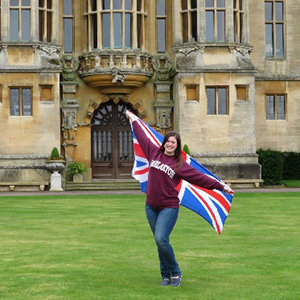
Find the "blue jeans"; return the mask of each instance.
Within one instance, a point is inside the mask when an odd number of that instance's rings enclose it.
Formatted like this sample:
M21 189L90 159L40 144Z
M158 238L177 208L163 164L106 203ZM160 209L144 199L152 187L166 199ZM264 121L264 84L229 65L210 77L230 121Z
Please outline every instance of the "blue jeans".
M179 209L177 208L165 208L161 210L157 210L146 204L146 208L145 208L148 221L154 236L156 244L158 249L158 253L160 262L160 267L162 278L169 278L172 276L178 276L181 272L175 257L173 249L169 242L169 237L176 223Z

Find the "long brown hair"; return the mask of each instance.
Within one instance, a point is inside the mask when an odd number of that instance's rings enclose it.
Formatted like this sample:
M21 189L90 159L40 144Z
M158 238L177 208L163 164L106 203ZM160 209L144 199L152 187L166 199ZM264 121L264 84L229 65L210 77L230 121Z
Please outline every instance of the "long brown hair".
M174 156L176 163L174 167L175 171L177 171L181 168L182 164L182 155L181 138L179 134L173 131L169 131L165 136L163 140L163 142L160 148L160 149L164 154L165 150L165 145L169 138L171 137L175 137L177 141L177 148L175 149Z

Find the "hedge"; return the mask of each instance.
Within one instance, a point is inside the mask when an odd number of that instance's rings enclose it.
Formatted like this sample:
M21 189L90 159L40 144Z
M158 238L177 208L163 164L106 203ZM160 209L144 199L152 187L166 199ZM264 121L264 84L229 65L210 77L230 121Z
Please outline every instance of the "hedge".
M277 185L281 183L281 180L300 180L300 152L284 152L268 149L266 150L260 149L256 152L259 156L259 162L262 167L262 177L266 185Z

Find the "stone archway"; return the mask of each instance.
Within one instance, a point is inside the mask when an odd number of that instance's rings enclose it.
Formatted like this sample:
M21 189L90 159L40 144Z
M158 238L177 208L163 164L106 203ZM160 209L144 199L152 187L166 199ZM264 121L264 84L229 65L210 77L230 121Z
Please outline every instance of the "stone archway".
M134 160L134 155L132 141L132 136L130 124L125 115L125 110L129 109L135 113L138 113L132 106L131 104L121 101L116 102L112 100L110 100L101 104L94 112L91 122L91 150L91 157L92 173L93 179L127 179L132 178L131 173Z

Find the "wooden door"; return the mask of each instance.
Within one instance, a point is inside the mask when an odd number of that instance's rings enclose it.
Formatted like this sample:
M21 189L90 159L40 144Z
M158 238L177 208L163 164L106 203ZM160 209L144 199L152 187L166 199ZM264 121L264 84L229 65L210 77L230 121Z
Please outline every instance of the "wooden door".
M92 163L93 179L127 179L132 178L131 174L134 158L131 127L129 122L125 115L125 109L131 109L130 105L120 101L116 104L111 100L100 105L100 106L94 113L92 121Z

